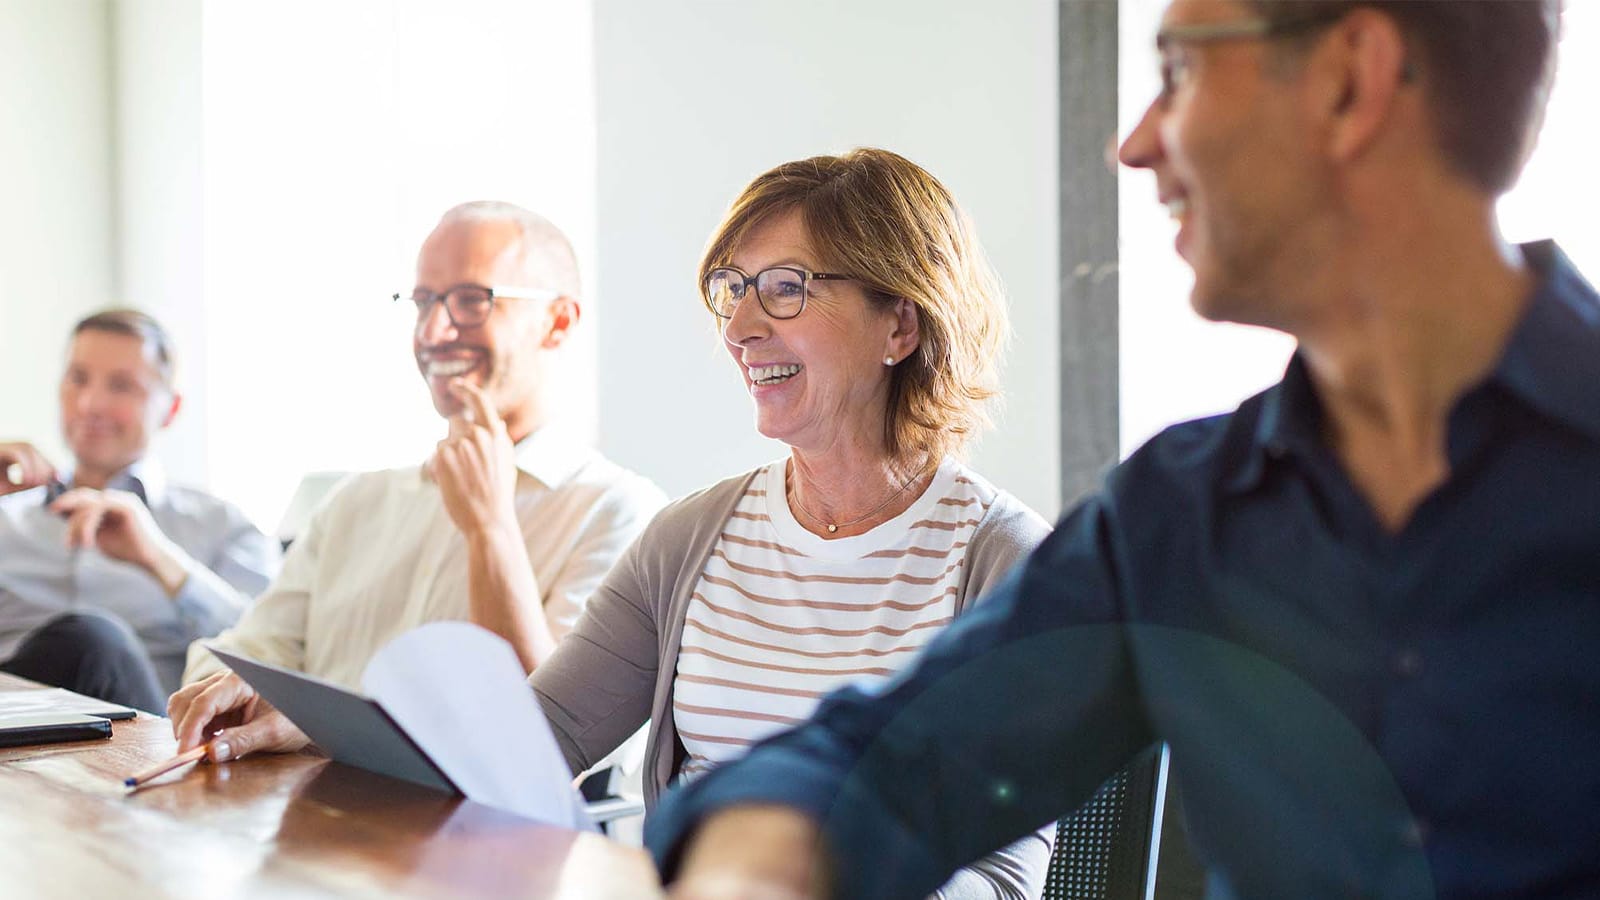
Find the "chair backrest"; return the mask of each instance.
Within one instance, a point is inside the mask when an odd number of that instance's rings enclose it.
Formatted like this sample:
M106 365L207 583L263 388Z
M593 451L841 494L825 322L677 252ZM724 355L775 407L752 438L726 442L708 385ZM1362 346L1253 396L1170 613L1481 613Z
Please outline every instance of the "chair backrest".
M331 491L351 473L338 471L322 471L305 474L299 483L278 525L277 532L282 547L286 550L308 523L312 515Z
M1151 841L1161 821L1161 805L1164 794L1164 745L1156 744L1144 751L1131 763L1107 780L1090 800L1073 813L1060 819L1043 895L1044 900L1146 900L1156 844Z

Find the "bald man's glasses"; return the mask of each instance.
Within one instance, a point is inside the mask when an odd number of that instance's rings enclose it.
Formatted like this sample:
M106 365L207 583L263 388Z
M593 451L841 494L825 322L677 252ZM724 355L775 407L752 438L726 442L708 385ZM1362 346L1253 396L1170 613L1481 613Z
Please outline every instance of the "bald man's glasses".
M442 302L449 320L456 329L479 327L490 318L496 299L508 299L550 302L561 296L559 292L547 289L506 287L498 286L488 287L469 283L454 286L439 294L420 287L415 288L407 298L414 304L418 323L426 318L435 302ZM391 298L397 303L402 300L403 294L395 293Z

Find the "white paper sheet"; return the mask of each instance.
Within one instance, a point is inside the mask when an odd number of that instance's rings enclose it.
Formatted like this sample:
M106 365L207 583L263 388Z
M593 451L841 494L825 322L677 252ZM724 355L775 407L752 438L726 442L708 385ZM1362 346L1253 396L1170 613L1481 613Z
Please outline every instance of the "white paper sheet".
M595 830L571 781L572 777L514 652L506 641L481 627L465 622L434 622L417 628L392 641L374 656L363 674L363 688L407 733L416 744L471 800L545 822L574 829Z

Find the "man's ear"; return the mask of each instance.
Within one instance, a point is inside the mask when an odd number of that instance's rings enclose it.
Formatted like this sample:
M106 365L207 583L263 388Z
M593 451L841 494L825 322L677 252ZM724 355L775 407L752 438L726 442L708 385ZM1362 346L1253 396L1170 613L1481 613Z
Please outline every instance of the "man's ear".
M550 349L560 346L567 339L581 317L581 304L577 299L563 295L549 302L547 310L549 317L547 329L540 344L541 348Z
M1333 61L1335 82L1329 96L1330 114L1329 150L1335 160L1345 162L1358 158L1376 142L1394 116L1397 98L1408 79L1405 41L1399 27L1391 17L1373 9L1360 8L1353 11L1337 25L1337 43Z
M183 396L174 390L171 395L170 405L165 413L161 418L159 428L164 429L170 426L177 416L182 404Z

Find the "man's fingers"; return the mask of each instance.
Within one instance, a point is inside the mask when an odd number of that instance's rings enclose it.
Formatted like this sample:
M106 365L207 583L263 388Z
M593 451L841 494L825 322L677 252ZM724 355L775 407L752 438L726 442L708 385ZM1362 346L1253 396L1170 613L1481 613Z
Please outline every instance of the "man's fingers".
M92 546L101 521L103 510L99 503L90 503L78 507L70 515L67 526L67 542L69 547L83 547Z
M88 505L100 503L100 495L98 491L88 488L74 488L63 493L52 502L49 507L51 511L61 515L68 515L81 509Z
M48 483L56 474L55 468L44 455L27 442L0 444L0 493L29 488Z
M503 424L493 409L485 392L475 384L464 380L457 380L451 385L456 394L473 413L473 420L484 427L493 430L497 424Z
M430 471L436 483L442 484L453 480L459 470L460 456L460 447L457 439L448 439L440 442L429 462Z

